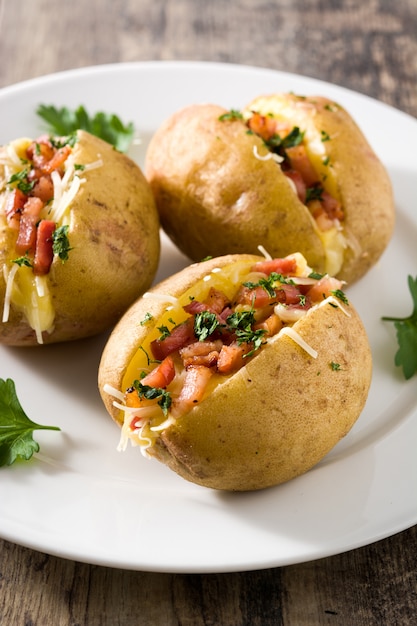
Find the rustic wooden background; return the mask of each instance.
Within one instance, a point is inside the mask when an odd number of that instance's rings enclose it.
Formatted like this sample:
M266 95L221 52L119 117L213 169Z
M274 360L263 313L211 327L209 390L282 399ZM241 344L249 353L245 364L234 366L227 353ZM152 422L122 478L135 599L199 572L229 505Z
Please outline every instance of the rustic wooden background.
M228 62L268 67L334 82L385 102L417 117L417 0L279 0L275 1L235 0L5 0L0 5L0 87L33 77L67 69L105 63L152 60L192 60ZM313 562L261 571L213 575L176 575L125 571L64 560L0 541L0 626L130 626L134 625L195 626L371 626L417 625L417 527L352 552Z

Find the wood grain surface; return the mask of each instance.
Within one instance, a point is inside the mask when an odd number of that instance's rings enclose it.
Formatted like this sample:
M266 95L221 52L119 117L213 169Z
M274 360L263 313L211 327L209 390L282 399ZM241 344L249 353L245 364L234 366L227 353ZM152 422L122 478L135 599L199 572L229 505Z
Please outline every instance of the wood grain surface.
M107 63L152 60L196 60L246 64L297 73L335 83L379 99L411 115L417 116L417 0L279 0L275 1L225 0L3 0L0 11L0 87L42 75L72 68ZM0 540L0 626L130 626L134 625L195 626L321 626L415 626L417 622L417 531L415 527L369 546L310 563L258 571L228 574L184 575L124 571L60 559Z

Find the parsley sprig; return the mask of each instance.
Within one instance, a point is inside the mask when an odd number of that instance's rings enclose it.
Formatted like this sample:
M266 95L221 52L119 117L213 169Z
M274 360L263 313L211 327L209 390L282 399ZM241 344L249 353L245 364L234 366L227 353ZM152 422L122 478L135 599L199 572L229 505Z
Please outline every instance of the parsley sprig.
M53 134L62 135L70 135L79 129L85 130L98 137L108 142L121 152L127 152L135 131L132 121L125 125L117 115L98 112L91 116L82 104L74 110L71 110L66 107L58 108L52 105L46 105L42 104L38 106L36 113L47 123L48 130Z
M402 367L405 379L410 379L417 371L417 275L414 279L410 274L408 277L408 285L413 301L413 312L407 317L400 318L384 316L381 320L394 322L397 333L397 340L399 348L395 356L395 365Z
M40 425L30 420L24 411L17 397L14 381L10 379L0 379L0 466L12 465L19 458L28 460L32 457L33 453L39 451L39 445L33 438L33 430L61 430L57 427Z

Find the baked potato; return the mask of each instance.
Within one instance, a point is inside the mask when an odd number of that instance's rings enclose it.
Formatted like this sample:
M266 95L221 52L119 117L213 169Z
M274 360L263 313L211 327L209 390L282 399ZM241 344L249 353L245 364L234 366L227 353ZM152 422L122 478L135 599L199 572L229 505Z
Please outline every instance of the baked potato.
M307 471L320 461L351 428L363 409L371 382L372 360L366 332L357 313L344 294L341 281L312 272L302 254L296 253L280 259L268 259L255 255L228 255L192 265L154 287L129 308L113 331L103 352L99 368L98 387L108 413L122 429L119 449L124 449L129 442L140 447L145 456L157 459L189 481L214 489L236 491L256 490L285 482Z
M78 339L96 334L114 325L131 303L152 284L158 264L160 251L159 220L152 192L140 168L130 159L99 138L81 130L72 136L63 138L43 136L36 139L22 138L0 148L0 299L2 314L0 326L0 343L17 346L36 345Z
M314 268L352 283L363 276L382 254L392 234L394 222L394 203L390 180L384 167L351 117L341 106L323 97L301 97L290 93L257 98L241 111L228 111L214 104L198 104L185 107L166 120L154 135L147 150L145 173L153 190L162 225L167 234L184 253L194 260L231 253L256 253L260 244L273 256L284 256L295 250L300 251Z

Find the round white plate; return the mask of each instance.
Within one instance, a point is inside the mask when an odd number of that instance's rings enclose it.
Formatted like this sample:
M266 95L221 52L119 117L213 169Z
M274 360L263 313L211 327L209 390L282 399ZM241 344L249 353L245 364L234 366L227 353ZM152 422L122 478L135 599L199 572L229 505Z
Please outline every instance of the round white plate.
M323 82L269 70L232 65L173 62L150 62L93 67L47 76L3 89L0 93L0 144L20 136L41 134L42 126L34 111L39 103L73 107L83 104L92 114L100 110L117 113L125 122L133 120L143 143L132 156L142 165L147 142L161 121L181 106L207 100L231 108L241 108L257 94L283 91L328 96L345 106L358 122L392 176L398 214L395 234L380 263L356 285L346 291L364 319L373 350L374 372L370 395L363 414L349 435L311 472L284 485L259 492L242 494L220 493L189 484L155 461L147 461L133 448L118 454L119 429L107 416L97 392L97 366L106 337L36 349L15 349L0 347L0 377L14 379L22 406L35 422L60 426L62 432L34 432L42 453L28 462L0 469L0 533L3 538L48 553L90 563L141 570L175 572L218 572L250 570L297 563L336 554L386 537L417 523L417 378L406 381L393 359L397 348L394 325L381 321L381 315L410 315L412 306L406 276L417 274L416 158L417 122L409 116L362 95ZM188 261L165 238L157 280L183 267Z

